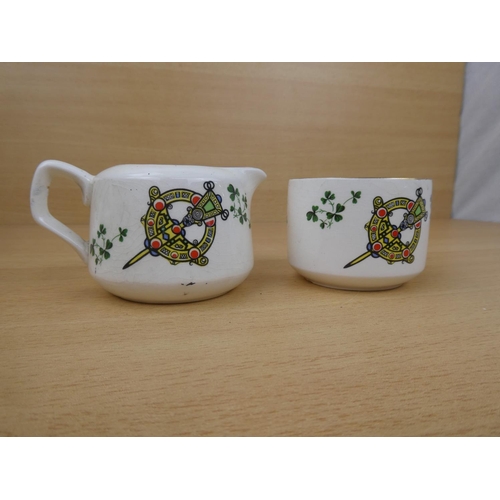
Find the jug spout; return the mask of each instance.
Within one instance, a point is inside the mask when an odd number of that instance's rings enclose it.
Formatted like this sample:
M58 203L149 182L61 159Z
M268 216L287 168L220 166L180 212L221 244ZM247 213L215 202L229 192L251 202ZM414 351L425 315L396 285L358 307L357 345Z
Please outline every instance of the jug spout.
M264 171L257 168L249 167L245 167L239 169L243 175L244 182L246 183L248 195L252 196L256 189L262 181L266 179L267 176Z

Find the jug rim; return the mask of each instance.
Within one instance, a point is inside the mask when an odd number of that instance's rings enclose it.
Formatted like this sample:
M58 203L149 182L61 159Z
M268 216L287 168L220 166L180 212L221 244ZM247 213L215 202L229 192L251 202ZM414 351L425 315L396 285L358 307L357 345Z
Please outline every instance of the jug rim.
M117 176L130 177L145 177L165 174L170 175L174 175L181 178L186 177L192 178L199 176L233 174L236 172L242 172L256 170L263 171L259 168L248 166L215 166L187 164L147 164L131 163L129 164L121 164L112 166L100 172L95 176L99 179L113 178Z

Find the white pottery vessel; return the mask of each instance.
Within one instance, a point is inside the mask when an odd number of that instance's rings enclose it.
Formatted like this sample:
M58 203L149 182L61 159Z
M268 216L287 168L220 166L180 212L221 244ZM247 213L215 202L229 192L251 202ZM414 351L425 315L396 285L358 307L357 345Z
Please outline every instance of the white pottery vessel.
M312 178L290 180L288 194L288 256L290 264L302 275L313 283L328 287L350 290L383 290L398 287L424 271L428 245L431 207L432 181L424 179L370 178Z
M264 172L255 168L244 168L162 165L121 165L110 168L95 176L64 162L49 160L40 163L35 173L31 190L31 208L34 219L72 245L87 265L91 276L105 289L115 295L134 301L154 303L174 303L204 300L224 294L244 281L253 267L253 255L250 216L250 204L255 189L266 176ZM85 241L49 213L47 204L49 187L53 175L62 175L71 177L82 189L84 205L90 205L90 227L89 241Z

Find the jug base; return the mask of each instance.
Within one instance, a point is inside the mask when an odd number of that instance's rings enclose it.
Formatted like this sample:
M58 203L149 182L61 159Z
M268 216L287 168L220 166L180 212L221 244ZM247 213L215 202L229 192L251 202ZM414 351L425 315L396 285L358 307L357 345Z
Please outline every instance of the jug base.
M174 304L203 301L218 297L230 291L242 283L247 277L249 272L238 276L215 281L207 281L183 283L169 285L130 283L118 283L101 280L97 280L102 287L111 294L130 301L143 303L160 304Z

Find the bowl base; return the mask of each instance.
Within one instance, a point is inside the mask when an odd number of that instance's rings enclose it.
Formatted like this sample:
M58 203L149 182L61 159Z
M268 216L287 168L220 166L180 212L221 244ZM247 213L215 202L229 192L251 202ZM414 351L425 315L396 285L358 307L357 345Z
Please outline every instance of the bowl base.
M355 287L339 286L325 284L310 280L307 280L314 284L320 286L333 289L349 291L380 291L389 290L401 287L403 283L398 284L385 287L373 287L368 288L364 287L363 288L359 287Z
M316 285L328 288L351 291L379 291L395 289L417 276L420 272L409 275L373 277L361 277L320 273L299 268L292 266L297 272L310 282Z

